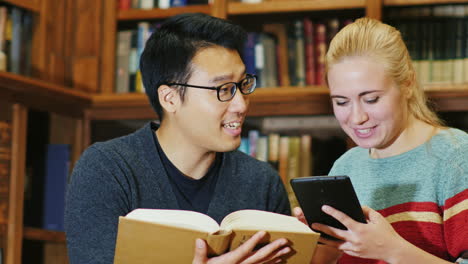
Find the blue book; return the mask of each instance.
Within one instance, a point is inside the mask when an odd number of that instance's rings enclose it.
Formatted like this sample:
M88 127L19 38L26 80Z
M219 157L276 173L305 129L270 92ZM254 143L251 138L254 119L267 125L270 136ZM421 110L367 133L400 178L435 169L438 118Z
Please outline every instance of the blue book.
M170 5L171 7L186 6L187 4L187 0L172 0L170 1Z
M255 50L255 46L257 41L257 33L253 32L248 32L247 37L244 47L243 52L243 57L244 63L246 67L246 72L252 74L256 74Z
M249 139L245 137L243 137L242 136L240 145L238 149L238 150L244 153L249 155Z
M47 147L44 188L44 200L43 223L43 228L49 230L64 231L64 220L65 198L66 189L70 160L70 149L69 145L63 144L49 144Z

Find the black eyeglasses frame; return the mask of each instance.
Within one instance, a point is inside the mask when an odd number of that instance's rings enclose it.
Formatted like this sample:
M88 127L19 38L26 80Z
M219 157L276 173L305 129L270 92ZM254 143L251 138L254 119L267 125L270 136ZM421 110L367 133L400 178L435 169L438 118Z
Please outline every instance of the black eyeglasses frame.
M203 86L186 84L178 83L163 83L163 85L174 86L179 86L195 88L212 90L216 90L217 92L217 99L221 102L227 102L233 99L238 89L241 93L245 95L248 95L254 92L256 88L256 84L257 76L253 74L246 74L246 77L244 78L238 82L229 82L222 84L218 86L208 87L210 86ZM220 88L228 84L233 84L235 85L235 89L230 98L223 101L220 97ZM249 78L253 78L255 82L254 87L251 91L251 92L246 93L240 88L243 82Z

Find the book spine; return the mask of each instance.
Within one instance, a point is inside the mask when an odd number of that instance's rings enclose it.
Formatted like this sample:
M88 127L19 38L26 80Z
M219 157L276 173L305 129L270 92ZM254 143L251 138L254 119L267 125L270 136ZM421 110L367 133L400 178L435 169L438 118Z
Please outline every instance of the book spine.
M454 76L453 83L458 84L464 83L464 71L463 67L464 57L464 45L468 45L464 41L464 31L468 30L468 28L464 29L464 22L463 24L465 14L463 5L457 5L453 7L455 8L454 13L455 14L454 21L454 25L455 27L454 32L455 34L454 39L455 53L454 60L454 64L453 71L454 69L453 78Z
M118 32L117 36L118 42L117 41L116 64L116 72L115 76L116 88L116 93L125 93L129 92L130 85L129 80L130 73L129 73L131 41L132 35L132 31L128 30Z
M277 133L272 133L268 134L268 162L274 169L279 170L279 153L280 135Z
M8 208L9 192L11 157L11 150L12 128L10 122L0 121L0 224L6 224L8 221Z
M296 52L295 56L296 62L296 66L295 70L296 70L297 85L300 86L304 86L306 85L305 74L306 69L305 66L305 59L304 42L305 44L304 38L304 34L303 21L301 20L296 20L294 23L295 44L296 46L295 50Z
M249 146L249 155L253 157L257 157L257 146L259 135L259 131L257 130L251 130L248 132Z
M316 85L324 85L325 83L324 77L325 75L325 64L327 47L326 40L326 26L324 23L318 22L320 23L316 23L315 37L316 55L316 75L315 82L316 80Z
M309 18L304 18L303 22L304 26L305 53L306 83L308 85L314 85L315 83L315 63L314 40L314 29L313 31L314 26L312 20Z
M12 38L10 48L10 71L13 73L20 74L20 65L21 49L23 44L21 39L22 35L21 31L22 29L21 20L22 22L22 10L18 8L14 7L11 10L12 32Z
M131 0L119 0L118 6L119 10L127 10L131 8Z
M247 39L244 45L243 55L243 59L246 67L246 72L252 74L256 74L255 59L255 46L257 38L257 34L254 32L249 32L247 35Z
M175 7L186 6L187 4L187 0L170 0L170 5L171 7Z
M69 145L63 144L50 144L47 146L46 163L46 171L44 185L44 201L43 224L43 229L62 231L64 230L64 218L63 220L65 205L65 197L68 174L69 171L70 155Z
M141 9L147 9L145 10L151 9L155 7L154 4L154 0L140 0L140 1L139 5Z

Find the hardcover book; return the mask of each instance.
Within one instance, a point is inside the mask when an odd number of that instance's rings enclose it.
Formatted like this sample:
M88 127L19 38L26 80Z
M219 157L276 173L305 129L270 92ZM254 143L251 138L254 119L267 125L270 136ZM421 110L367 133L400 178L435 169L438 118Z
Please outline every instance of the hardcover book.
M208 216L197 212L180 210L150 209L137 209L124 216L120 216L119 223L114 264L131 263L192 263L196 239L201 238L207 242L210 255L219 255L235 249L241 245L258 231L263 230L268 233L258 246L261 246L280 238L285 238L289 240L289 245L292 249L291 253L286 256L285 263L309 263L312 257L319 235L294 217L258 210L240 210L227 215L219 225L215 220Z

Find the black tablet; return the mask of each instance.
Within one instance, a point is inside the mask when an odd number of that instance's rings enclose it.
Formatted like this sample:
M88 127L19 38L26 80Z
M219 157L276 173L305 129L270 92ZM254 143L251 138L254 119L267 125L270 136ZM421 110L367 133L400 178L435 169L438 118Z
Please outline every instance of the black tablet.
M328 205L343 212L353 219L359 222L366 223L366 220L350 179L348 176L312 176L292 179L290 182L299 204L303 211L309 225L313 223L320 223L346 230L346 227L342 225L339 221L328 215L321 210L322 205ZM332 238L324 234L327 238Z

